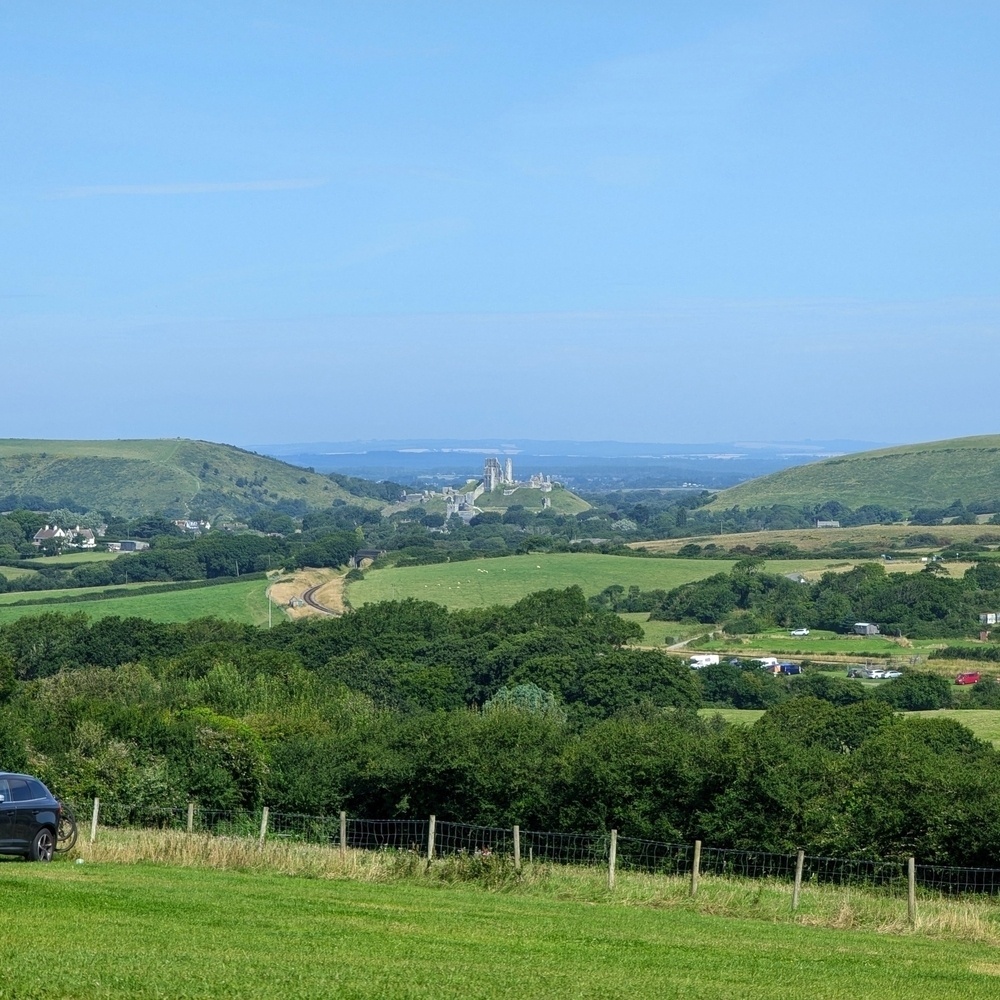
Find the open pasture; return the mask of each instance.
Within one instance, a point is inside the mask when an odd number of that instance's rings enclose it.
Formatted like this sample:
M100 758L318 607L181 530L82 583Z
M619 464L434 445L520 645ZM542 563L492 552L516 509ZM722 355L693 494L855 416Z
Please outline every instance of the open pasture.
M684 901L684 886L678 883L677 899L634 895L623 877L624 898L614 899L598 883L560 898L552 888L498 893L463 884L404 882L373 883L326 877L296 878L274 873L89 862L82 865L60 862L45 866L0 861L5 903L0 913L0 935L9 956L23 952L25 928L31 928L31 961L9 961L0 985L0 998L211 997L494 998L726 998L891 1000L919 996L954 1000L995 996L998 966L986 941L811 926L807 905L798 921L770 913L772 902L787 908L787 886L778 896L765 885L723 888L731 905L746 908L746 916L713 916L711 907L728 905L706 897L707 913ZM841 910L847 928L852 925L853 907Z
M857 657L925 657L934 649L946 644L947 640L898 640L885 636L869 636L847 635L813 629L809 636L792 637L787 631L771 632L748 636L730 636L717 633L717 637L699 645L699 649L715 652L730 652L734 655L749 656L757 654L806 658L834 656Z
M712 630L713 627L698 623L671 621L649 621L647 612L621 612L619 617L637 624L644 630L644 638L638 645L650 647L660 647L678 643L703 635ZM687 655L681 648L677 655Z
M969 542L984 534L1000 534L1000 528L987 525L944 525L928 527L914 525L892 524L823 529L814 528L765 531L635 542L629 543L630 547L654 552L675 553L684 545L692 543L704 545L712 543L727 549L739 544L753 548L759 545L778 544L793 544L803 551L827 551L838 547L859 546L870 549L898 553L900 558L905 558L908 552L922 553L940 548L943 545L923 544L910 548L904 547L906 538L914 536L932 536L945 545L960 542Z
M734 563L730 560L649 559L588 553L533 554L401 568L391 567L367 572L364 580L348 585L347 596L354 608L372 602L412 598L437 602L452 608L465 608L512 603L535 591L579 585L587 596L594 596L610 585L638 586L643 590L672 588L722 572L728 574ZM829 560L769 560L767 570L778 573L803 572L829 565Z
M39 592L28 594L5 594L0 602L0 623L6 623L22 617L56 612L65 614L82 613L93 619L114 615L122 617L141 617L160 622L181 622L202 617L211 616L259 625L267 622L268 613L264 579L254 579L213 586L182 590L165 591L161 594L144 594L128 597L16 607L11 605L11 601L63 594L70 597L88 591L82 590ZM273 613L275 622L283 619L283 612L275 606Z
M913 712L907 714L930 718L949 718L960 723L972 731L974 735L985 741L992 742L995 746L1000 747L1000 710L990 709L942 709L938 710Z
M41 557L35 560L40 568L45 567L59 566L112 561L123 555L119 552L113 552L102 549L89 551L68 551L58 555Z

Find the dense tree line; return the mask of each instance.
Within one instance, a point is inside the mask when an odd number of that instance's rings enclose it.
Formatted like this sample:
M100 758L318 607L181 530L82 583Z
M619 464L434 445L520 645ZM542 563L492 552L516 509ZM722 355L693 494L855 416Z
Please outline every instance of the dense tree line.
M952 720L902 718L895 713L900 700L821 673L771 687L784 693L753 728L732 727L692 712L704 700L732 700L732 686L744 678L762 689L775 678L729 665L696 673L665 655L625 647L636 631L611 613L589 608L578 590L535 594L513 606L456 612L415 600L368 606L341 619L287 623L270 631L211 620L175 625L111 618L91 623L82 615L45 615L0 626L0 768L35 770L62 795L83 801L94 795L143 810L195 799L205 808L238 809L268 804L273 810L380 817L439 817L477 823L571 830L619 829L627 836L784 851L802 847L836 856L904 856L913 852L925 862L993 865L1000 847L1000 788L993 779L998 753ZM910 699L943 683L911 675L910 688L883 686Z
M663 620L694 620L707 623L722 623L730 633L753 633L769 628L811 627L847 633L856 621L877 622L883 633L920 638L969 635L978 631L978 612L1000 605L1000 565L985 561L970 569L961 580L941 575L941 566L929 564L928 570L913 574L887 573L882 563L866 563L842 573L826 572L815 584L804 584L797 579L761 572L762 560L750 558L735 563L731 571L678 587L663 598L652 611L651 618Z

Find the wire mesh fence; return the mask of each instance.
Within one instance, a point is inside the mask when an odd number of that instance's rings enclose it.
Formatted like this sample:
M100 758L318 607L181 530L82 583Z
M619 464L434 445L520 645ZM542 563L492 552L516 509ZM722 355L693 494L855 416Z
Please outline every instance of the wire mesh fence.
M803 881L819 884L846 885L906 893L908 878L905 861L894 860L844 859L808 856L804 858Z
M541 862L562 864L599 865L607 864L609 854L610 834L602 833L597 834L521 831L521 858L530 862Z
M435 837L435 852L440 855L467 854L483 856L495 855L499 856L514 855L513 829L503 828L483 827L453 822L441 822L436 824Z
M619 837L617 841L617 861L619 869L645 872L670 876L681 876L690 875L693 864L693 845L664 843L640 839Z
M410 851L421 854L426 851L430 824L428 820L377 820L348 818L346 822L346 848L368 851L385 850Z
M946 895L981 894L995 895L1000 893L1000 869L948 867L917 864L916 869L916 880L918 885Z
M700 870L702 874L726 877L794 879L797 856L770 852L727 849L707 847L702 850Z
M612 832L533 831L426 819L372 819L273 812L205 809L192 805L159 807L103 801L99 808L100 827L189 831L216 836L279 838L359 851L399 851L434 857L467 856L515 858L523 864L556 864L610 867ZM797 876L797 854L700 846L657 841L616 836L616 869L677 877L692 877L697 857L698 875L740 879L771 879L792 883ZM803 855L800 874L801 884L855 886L902 896L911 890L906 859L850 859ZM913 886L944 895L1000 895L1000 868L948 866L914 864ZM92 820L91 806L67 802L84 836Z

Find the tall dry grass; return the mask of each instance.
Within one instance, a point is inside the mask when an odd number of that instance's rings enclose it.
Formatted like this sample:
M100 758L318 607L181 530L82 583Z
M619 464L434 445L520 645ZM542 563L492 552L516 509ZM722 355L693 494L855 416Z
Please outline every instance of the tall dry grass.
M916 927L909 927L905 895L831 885L804 885L799 910L791 912L791 884L777 880L727 879L701 875L697 897L691 898L689 878L619 871L613 891L608 889L606 869L533 862L516 871L511 859L503 856L453 855L429 862L415 852L349 850L342 856L338 848L273 839L260 846L256 839L174 831L103 830L93 845L82 841L70 857L88 864L128 864L145 863L373 883L411 883L425 885L474 885L492 891L542 896L580 903L679 909L694 913L838 929L864 930L889 934L915 934L1000 945L1000 903L988 897L951 898L923 891L918 896Z

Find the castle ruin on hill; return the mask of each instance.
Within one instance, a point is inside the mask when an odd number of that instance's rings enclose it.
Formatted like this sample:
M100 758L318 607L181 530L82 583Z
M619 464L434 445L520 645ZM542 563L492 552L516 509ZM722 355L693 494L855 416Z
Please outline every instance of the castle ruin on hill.
M502 487L504 496L510 496L522 489L536 489L548 494L552 489L551 477L540 474L532 475L528 481L520 482L515 479L512 459L508 456L503 463L496 457L487 458L484 463L483 478L473 491L462 493L445 489L446 505L446 517L454 514L467 520L482 512L476 505L476 501L485 493L490 493ZM546 495L542 502L542 508L551 507L551 500Z

